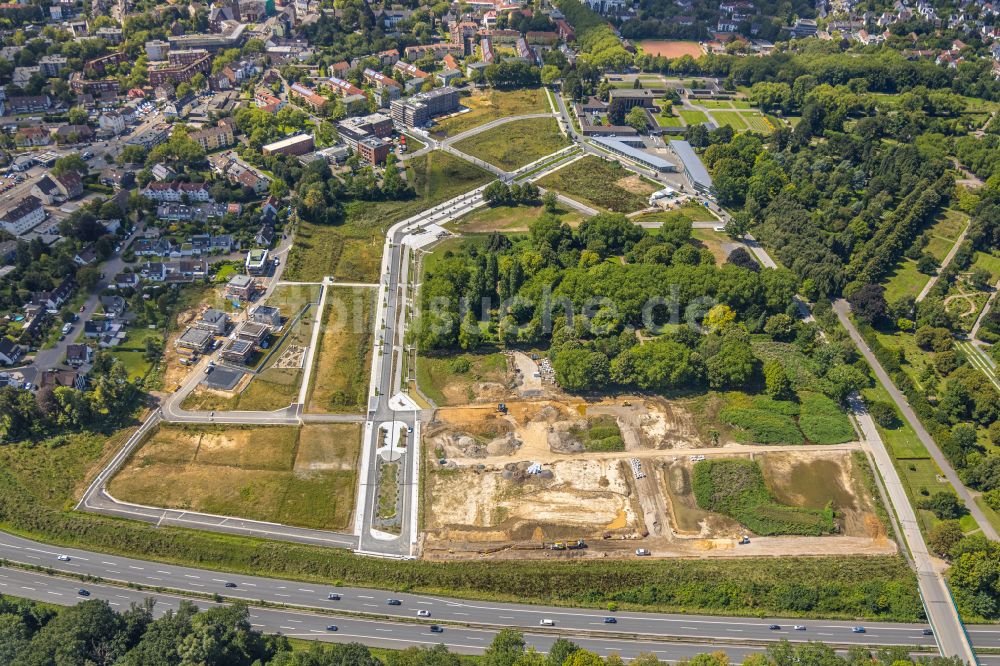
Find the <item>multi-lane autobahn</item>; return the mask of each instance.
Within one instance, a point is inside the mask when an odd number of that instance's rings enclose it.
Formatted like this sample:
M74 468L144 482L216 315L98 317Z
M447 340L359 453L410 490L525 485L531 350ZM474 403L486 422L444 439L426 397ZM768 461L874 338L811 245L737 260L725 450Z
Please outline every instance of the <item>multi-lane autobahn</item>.
M577 642L603 654L614 652L627 656L653 650L671 659L719 648L741 657L776 640L820 641L841 647L901 645L936 653L933 636L925 635L926 625L770 618L739 618L595 610L466 600L429 595L327 585L212 571L72 549L61 549L0 532L0 557L8 562L48 568L62 576L8 567L0 568L0 592L67 605L85 598L101 598L122 609L150 595L167 607L176 605L185 593L204 597L196 600L203 607L215 593L252 606L259 629L309 637L326 637L328 624L339 627L333 640L358 640L367 644L386 646L444 642L459 651L482 651L500 628L513 627L524 630L541 649L558 635L569 635ZM1000 627L971 627L969 634L977 648L1000 648ZM110 581L145 586L149 590L138 590L117 586ZM102 582L82 582L69 576L99 578ZM432 622L444 628L440 635L429 632ZM541 628L541 619L552 619L554 627ZM429 617L417 618L417 611L429 611ZM852 628L863 625L866 633L855 633ZM289 607L258 608L263 603ZM77 594L81 587L91 594L87 597ZM615 624L605 624L605 617L615 617ZM399 605L388 605L389 598L401 601ZM58 555L69 556L69 561L57 560ZM334 592L340 599L328 598Z

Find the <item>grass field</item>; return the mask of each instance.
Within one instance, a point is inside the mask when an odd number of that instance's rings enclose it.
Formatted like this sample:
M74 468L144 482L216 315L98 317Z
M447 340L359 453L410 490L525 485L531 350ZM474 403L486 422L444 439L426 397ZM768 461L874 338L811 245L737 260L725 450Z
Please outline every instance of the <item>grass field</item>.
M990 272L992 278L991 282L996 283L997 280L1000 280L1000 257L979 251L976 251L973 264L973 268L981 268Z
M559 130L559 126L555 118L532 118L506 123L457 142L453 147L460 151L478 158L508 171L512 171L566 147L570 143Z
M698 110L684 109L679 109L678 113L684 120L687 125L694 125L708 122L708 116L703 112Z
M518 115L547 112L551 110L543 88L535 88L509 91L489 90L475 93L469 97L461 99L461 104L470 109L470 111L444 119L434 126L434 134L441 136L452 136L499 118Z
M366 401L368 374L372 353L374 314L374 302L378 290L371 288L345 288L331 287L327 299L326 311L312 376L313 381L307 402L307 411L314 412L362 411Z
M111 352L111 356L121 361L131 379L140 379L144 378L153 365L145 359L145 353L138 351L128 351L116 350Z
M775 129L768 118L759 112L755 111L751 111L742 113L742 120L746 123L750 130L762 133L769 134Z
M475 386L482 383L503 383L505 379L506 359L502 353L466 353L431 356L421 355L417 362L417 373L418 385L425 395L439 406L462 405L476 398ZM469 369L461 372L456 372L455 368L463 366L464 362L468 362Z
M648 195L657 190L657 186L626 169L616 162L604 160L594 156L587 156L568 165L541 179L538 184L600 209L627 213L643 209L647 206Z
M658 126L663 127L680 127L684 126L682 118L672 115L665 115L661 113L652 115Z
M490 181L492 177L489 173L462 159L440 151L433 151L407 162L407 176L417 194L409 199L397 201L353 201L345 205L345 224L335 226L299 223L295 243L288 257L283 279L299 281L319 281L328 274L342 281L377 282L385 231L392 224Z
M324 424L295 427L227 427L162 426L136 453L110 484L109 491L118 499L154 506L182 509L325 529L345 529L350 521L355 493L355 469L360 448L360 426L353 424Z
M743 115L736 111L715 111L711 114L717 121L720 126L727 125L733 128L734 131L744 131L750 128L743 119Z
M536 206L507 206L483 207L446 226L464 233L490 233L494 231L505 233L518 233L527 232L530 224L545 212L542 205ZM580 212L559 207L555 211L562 221L573 227L578 226L584 218Z
M911 259L905 258L896 267L885 283L885 297L888 302L893 302L905 296L916 297L930 279L931 276L921 273L917 269L917 262Z

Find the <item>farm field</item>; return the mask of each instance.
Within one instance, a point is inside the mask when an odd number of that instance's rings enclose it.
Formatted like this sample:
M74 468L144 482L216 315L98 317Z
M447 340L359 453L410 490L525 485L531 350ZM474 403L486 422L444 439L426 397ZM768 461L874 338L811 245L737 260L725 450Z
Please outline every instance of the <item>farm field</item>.
M109 492L118 499L153 506L182 509L324 529L345 529L350 522L355 492L355 470L360 449L360 426L353 424L324 424L295 427L206 427L162 425L134 455L109 485Z
M545 212L543 206L503 206L483 207L445 226L461 233L490 233L495 231L503 233L522 233L527 232L530 224ZM559 216L562 221L573 227L577 226L585 219L579 211L557 207L555 214Z
M315 366L311 376L313 380L309 393L306 411L317 412L362 411L366 402L368 375L373 349L374 301L378 291L373 288L330 287L319 346L315 356Z
M296 241L288 257L283 279L297 281L320 281L326 275L342 281L377 282L384 240L383 231L392 224L490 181L490 174L465 160L441 151L433 151L406 162L408 180L413 184L416 196L410 199L395 201L352 201L345 205L345 225L316 225L301 221L296 234Z
M646 207L649 194L659 189L656 185L626 169L616 162L609 161L593 156L587 156L564 167L538 181L539 185L598 208L615 212L629 213Z
M549 112L551 110L543 88L536 88L510 91L489 90L475 93L471 96L461 98L460 103L470 111L445 118L436 124L433 131L436 136L453 136L501 117Z
M504 124L468 138L454 144L454 148L499 167L507 171L513 171L569 145L569 141L561 134L556 118L530 118Z

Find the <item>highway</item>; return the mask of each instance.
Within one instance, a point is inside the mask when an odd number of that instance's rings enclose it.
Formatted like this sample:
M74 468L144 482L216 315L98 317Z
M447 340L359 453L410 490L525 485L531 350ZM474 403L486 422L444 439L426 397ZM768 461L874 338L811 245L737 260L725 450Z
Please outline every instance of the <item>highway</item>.
M779 640L818 640L837 645L907 645L934 648L933 636L923 636L924 625L897 623L864 623L867 633L857 634L850 630L859 622L843 621L759 618L740 618L629 612L614 613L618 623L606 625L603 618L612 614L596 610L463 600L427 595L358 588L334 588L327 585L225 573L95 553L70 548L61 549L0 532L0 557L7 561L44 567L76 575L205 595L219 594L253 604L263 601L327 613L352 613L403 619L413 624L418 610L427 610L432 615L425 621L445 624L449 633L459 628L455 625L468 625L483 631L507 627L537 630L542 617L555 621L554 632L565 632L576 640L584 634L602 644L611 644L625 635L651 640L682 639L714 646L731 645L735 648L758 642ZM55 578L8 568L1 570L8 587L0 586L0 592L32 597L25 592L49 593L50 587L28 584L36 590L16 590L9 587L10 576L33 575L54 582ZM984 627L969 631L979 647L1000 647L1000 628ZM72 591L82 586L94 593L96 584L69 581ZM401 600L399 607L386 604L389 598ZM340 600L328 600L328 593L339 592ZM72 558L65 563L56 559L62 553ZM109 587L113 594L126 594L121 588ZM795 623L806 627L805 632L792 629ZM769 630L771 624L780 624L781 630ZM47 599L61 604L71 599ZM225 588L227 581L237 584L235 588ZM141 598L150 593L134 592Z

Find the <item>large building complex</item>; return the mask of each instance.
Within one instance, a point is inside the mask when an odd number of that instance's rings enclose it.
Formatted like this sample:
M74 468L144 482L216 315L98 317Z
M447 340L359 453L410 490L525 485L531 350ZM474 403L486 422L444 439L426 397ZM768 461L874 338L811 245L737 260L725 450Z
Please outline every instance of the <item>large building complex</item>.
M459 106L459 91L451 86L445 86L427 92L418 94L404 100L393 101L391 105L391 117L396 123L406 127L420 127L426 125L436 116L457 110Z

